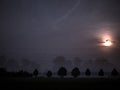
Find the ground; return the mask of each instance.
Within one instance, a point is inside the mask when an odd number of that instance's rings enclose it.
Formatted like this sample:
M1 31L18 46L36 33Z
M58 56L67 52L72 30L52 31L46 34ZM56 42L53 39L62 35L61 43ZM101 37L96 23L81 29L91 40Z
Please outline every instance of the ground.
M106 90L111 89L116 89L120 88L120 78L48 78L40 77L42 78L38 77L40 78L1 78L0 81L0 90L6 89L13 90L13 89L18 90L18 89L23 90L31 90L29 89L36 90L47 90L45 89L54 90L52 89L57 90L73 89L86 89L88 90L93 89L91 90L96 89L108 89Z

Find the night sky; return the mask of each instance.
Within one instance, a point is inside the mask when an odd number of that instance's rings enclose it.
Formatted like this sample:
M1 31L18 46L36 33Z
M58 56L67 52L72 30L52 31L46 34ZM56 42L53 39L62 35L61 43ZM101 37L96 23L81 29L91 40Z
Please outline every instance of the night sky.
M63 64L57 65L60 61L56 62L55 59L58 56L64 56L65 60L60 62L61 63L64 62L65 66L69 69L75 66L81 66L77 65L77 61L80 61L82 69L86 68L86 66L90 66L93 63L96 67L105 62L105 68L109 68L109 66L116 66L120 70L120 55L119 57L120 51L120 0L0 0L0 54L5 56L9 59L4 63L9 69L9 65L11 65L13 70L17 66L16 63L18 63L19 68L28 69L38 67L42 72L49 69L54 70L55 65L54 64L58 66ZM106 47L102 44L105 39L110 39L113 43L111 47ZM75 60L74 57L79 57L81 60ZM30 67L25 67L28 63ZM101 60L101 58L105 58L105 60Z

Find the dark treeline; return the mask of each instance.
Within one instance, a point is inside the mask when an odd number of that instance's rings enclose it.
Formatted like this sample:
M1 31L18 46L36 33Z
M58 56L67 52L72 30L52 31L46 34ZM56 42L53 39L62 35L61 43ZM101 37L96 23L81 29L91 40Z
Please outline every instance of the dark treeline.
M34 73L30 73L26 71L21 70L17 72L13 71L14 72L9 72L5 69L7 68L0 68L0 77L9 77L7 78L12 77L40 77L37 75L40 75L40 71L39 73L38 69L36 69L32 72ZM68 73L66 68L64 67L63 67L59 68L59 70L57 71L57 75L62 78L65 78L63 77L67 76ZM75 79L76 78L81 75L81 73L79 69L80 68L74 67L76 68L73 68L71 72L71 77L72 75ZM119 72L114 68L111 72L111 76L115 76L113 77L118 76L119 76ZM90 69L88 68L87 68L84 73L85 73L85 75L89 77L89 75L90 77L92 73ZM100 76L104 76L105 74L104 70L102 69L101 69L97 72L98 74L96 75ZM46 76L50 78L50 76L51 78L53 74L52 71L50 71L50 70L46 72Z
M84 69L89 68L94 71L98 71L101 67L102 68L106 71L108 71L112 69L112 68L116 68L119 67L115 65L108 60L104 58L98 58L94 59L82 60L82 59L78 57L74 57L70 59L67 58L63 56L56 56L56 57L52 59L54 60L50 60L52 61L48 63L52 65L50 67L54 68L52 70L56 72L57 72L58 69L62 66L66 68L68 72L69 70L69 72L75 67L76 67L80 69L80 68L84 70ZM10 70L14 71L23 70L28 71L32 71L36 68L40 70L44 69L43 70L45 69L43 68L49 68L49 66L44 66L40 63L44 61L35 62L35 61L31 59L23 58L19 60L14 58L9 58L8 56L2 55L0 57L0 67L5 67L8 71L12 71Z
M23 60L21 68L23 65L24 67L19 71L14 71L18 69L15 68L19 68L16 66L20 66L15 62L17 60L11 59L10 60L5 57L7 56L2 55L4 56L0 56L0 77L39 77L40 73L39 69L38 71L39 66L38 65L34 63L29 61L30 60L25 59ZM54 64L58 67L54 67L59 70L57 70L57 75L62 78L63 78L68 75L68 74L70 71L71 76L75 77L73 78L78 78L76 77L83 75L80 73L83 73L79 70L80 66L79 68L81 61L82 60L77 57L76 56L75 60L72 60L75 62L73 62L75 66L74 67L73 69L69 71L67 66L65 69L65 65L68 66L72 65L71 64L70 60L65 60L65 57L61 56L59 56L57 57L53 60L54 62ZM101 64L108 65L108 64L111 65L107 60L102 58L102 59L94 61L100 64L101 66ZM91 76L93 72L88 68L86 68L86 70L84 72L85 75L89 77L90 76ZM111 76L119 76L119 73L114 67L112 71L111 69ZM97 75L100 76L105 76L105 73L103 69L99 69L101 70L97 71ZM55 77L52 75L54 75L52 71L50 70L46 72L46 76L49 77ZM31 67L36 69L31 70L33 71L32 73L28 72L27 73L28 68L32 68ZM13 71L10 72L10 71L6 69L9 69L10 67ZM90 64L92 61L89 62L89 63ZM88 65L90 67L87 63L86 65ZM32 65L33 64L35 65ZM7 68L4 68L5 67Z

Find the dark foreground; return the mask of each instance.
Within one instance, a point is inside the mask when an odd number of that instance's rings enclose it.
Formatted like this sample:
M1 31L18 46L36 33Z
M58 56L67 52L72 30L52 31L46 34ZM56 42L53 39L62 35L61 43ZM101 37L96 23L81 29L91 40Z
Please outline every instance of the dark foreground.
M61 78L63 79L57 78L1 78L0 81L0 90L6 89L9 90L14 90L12 89L17 90L31 90L29 89L36 90L47 90L45 89L54 90L52 89L57 90L65 90L67 89L78 90L82 89L81 90L85 89L89 90L98 89L102 90L105 89L109 90L108 89L112 90L117 89L117 90L119 89L120 90L120 78L80 78L76 79L72 78Z

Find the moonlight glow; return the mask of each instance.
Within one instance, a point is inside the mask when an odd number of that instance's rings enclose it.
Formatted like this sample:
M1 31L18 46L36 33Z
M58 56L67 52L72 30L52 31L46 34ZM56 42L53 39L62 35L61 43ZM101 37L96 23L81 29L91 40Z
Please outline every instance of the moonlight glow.
M107 46L111 46L112 44L110 40L108 38L106 41L105 39L104 45Z

